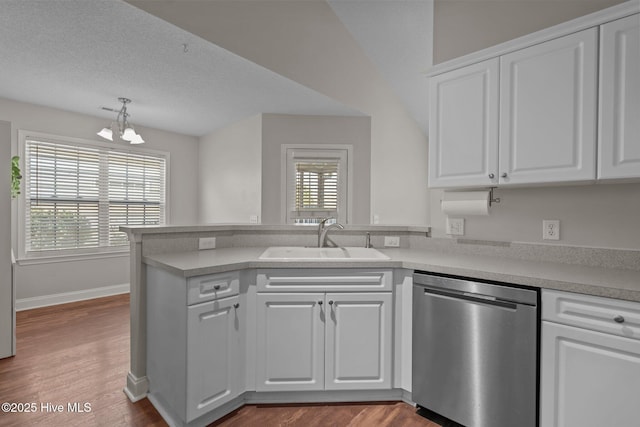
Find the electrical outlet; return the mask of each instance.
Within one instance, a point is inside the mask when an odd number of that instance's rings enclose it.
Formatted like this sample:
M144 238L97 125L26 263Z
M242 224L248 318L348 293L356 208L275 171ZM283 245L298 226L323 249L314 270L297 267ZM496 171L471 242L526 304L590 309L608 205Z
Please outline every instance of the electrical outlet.
M250 215L249 221L250 219L250 224L258 224L258 216L256 215Z
M560 220L543 220L543 240L560 240Z
M446 218L446 234L453 235L464 235L464 218Z
M373 224L379 224L379 215L375 214L373 216Z
M208 237L204 238L199 238L199 250L208 249L215 249L216 247L216 238L214 237Z
M384 246L387 247L399 247L400 243L399 236L384 236Z

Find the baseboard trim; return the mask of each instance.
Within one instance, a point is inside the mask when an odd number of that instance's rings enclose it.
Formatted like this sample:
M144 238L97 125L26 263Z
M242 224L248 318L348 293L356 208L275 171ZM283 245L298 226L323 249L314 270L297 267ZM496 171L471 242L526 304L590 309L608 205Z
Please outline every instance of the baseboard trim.
M122 294L130 292L130 284L126 283L96 288L70 292L32 297L28 298L16 299L15 306L16 311L19 311L56 305L115 295Z
M147 397L148 387L149 389L149 384L148 380L146 376L142 377L137 377L133 374L130 371L127 376L127 382L126 387L122 390L132 403L134 403Z
M398 389L370 390L330 390L308 391L246 391L244 397L247 404L281 404L304 403L333 403L356 402L383 401L399 401L403 400L402 390Z
M405 401L408 392L402 389L388 389L386 390L359 390L309 391L287 392L277 391L266 392L246 391L235 398L188 423L182 421L165 400L151 392L146 396L165 421L171 427L204 427L220 419L247 404L266 404L319 403L369 402L392 401ZM406 402L414 406L412 402Z

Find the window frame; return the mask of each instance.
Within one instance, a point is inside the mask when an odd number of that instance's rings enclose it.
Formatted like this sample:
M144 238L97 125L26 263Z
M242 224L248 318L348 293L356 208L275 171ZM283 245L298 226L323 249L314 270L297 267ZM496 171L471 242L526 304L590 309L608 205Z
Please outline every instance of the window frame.
M353 145L349 144L281 144L281 211L281 220L283 224L305 226L305 224L295 224L290 220L289 209L290 204L289 195L290 193L288 185L291 173L295 173L289 158L291 152L293 160L297 157L307 159L312 158L316 158L321 161L327 158L335 158L337 152L344 152L346 156L344 176L346 193L344 196L344 217L335 218L337 222L352 223L353 177Z
M130 250L130 245L114 246L104 246L81 249L72 249L26 252L26 216L28 208L28 196L25 191L26 183L26 143L28 139L40 140L44 142L62 144L113 151L121 153L129 153L141 155L157 155L165 158L165 210L164 215L166 224L170 222L170 153L165 151L119 144L95 141L81 138L56 135L48 133L19 129L18 134L18 150L20 157L20 166L24 176L20 194L17 199L17 238L18 260L22 264L45 262L68 261L84 259L92 259L117 256L126 256Z

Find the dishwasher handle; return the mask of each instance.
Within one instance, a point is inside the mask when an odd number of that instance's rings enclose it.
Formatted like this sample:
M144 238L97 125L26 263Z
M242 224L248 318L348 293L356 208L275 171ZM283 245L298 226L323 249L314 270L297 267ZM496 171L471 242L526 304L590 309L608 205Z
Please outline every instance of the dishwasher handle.
M516 309L518 304L511 302L497 299L496 297L480 294L468 293L470 292L459 293L426 287L424 287L424 294L429 294L447 297L454 299L469 301L487 305L496 306L509 309Z

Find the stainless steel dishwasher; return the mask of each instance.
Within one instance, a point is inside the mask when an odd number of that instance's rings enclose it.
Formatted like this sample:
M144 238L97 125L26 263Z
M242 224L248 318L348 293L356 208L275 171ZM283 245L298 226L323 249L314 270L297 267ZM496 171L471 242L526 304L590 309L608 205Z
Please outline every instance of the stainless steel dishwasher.
M412 399L416 404L467 427L535 427L538 423L538 390L539 290L532 288L512 287L506 284L423 272L415 272L413 286Z

